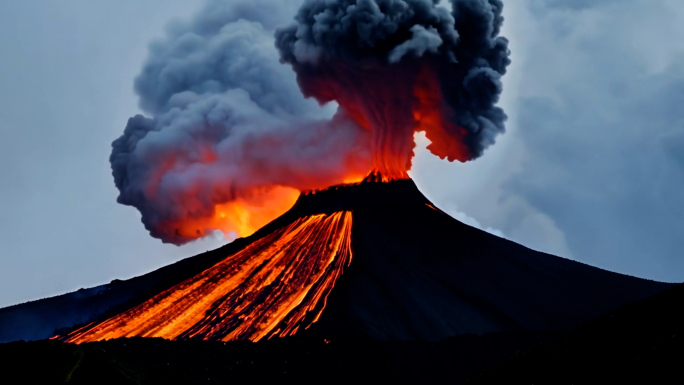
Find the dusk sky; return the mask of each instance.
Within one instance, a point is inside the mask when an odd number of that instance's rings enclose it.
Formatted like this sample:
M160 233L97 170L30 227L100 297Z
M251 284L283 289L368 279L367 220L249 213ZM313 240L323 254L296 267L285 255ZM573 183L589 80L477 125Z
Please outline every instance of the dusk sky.
M684 214L684 101L684 3L676 0L509 0L505 2L503 35L510 40L512 63L505 77L501 105L508 115L507 130L481 158L464 164L442 161L425 150L426 140L419 136L412 177L428 198L459 220L535 249L625 274L671 282L684 282L683 242ZM112 141L120 136L128 118L141 112L132 84L147 56L149 43L163 36L169 22L191 18L204 4L202 0L104 0L24 1L0 0L0 162L0 307L137 276L173 262L222 245L226 240L215 238L200 240L180 247L164 244L148 235L135 208L119 205L108 159ZM272 15L275 23L287 25L301 1L290 0L292 12Z

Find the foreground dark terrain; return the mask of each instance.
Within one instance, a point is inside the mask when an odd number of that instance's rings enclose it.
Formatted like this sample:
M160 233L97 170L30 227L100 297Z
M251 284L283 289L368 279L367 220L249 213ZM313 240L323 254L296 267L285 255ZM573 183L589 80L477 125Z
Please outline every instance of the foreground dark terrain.
M684 303L684 285L680 285L643 301L628 305L584 325L524 354L520 354L502 366L473 380L474 384L500 384L507 383L530 384L585 384L589 383L684 384L684 313L681 308Z
M230 384L275 382L300 384L330 382L360 383L543 384L634 383L684 384L681 366L684 361L683 314L679 309L684 300L684 284L645 300L626 306L566 333L489 333L482 336L464 335L437 342L387 342L360 340L312 340L304 336L256 343L242 342L173 341L140 338L122 339L76 345L53 341L17 342L0 345L0 369L4 375L2 383L35 384Z
M0 345L0 364L4 378L15 378L16 383L27 384L201 384L294 383L460 383L482 371L500 364L517 351L525 350L551 338L550 334L540 333L502 334L493 333L482 336L468 335L451 338L437 343L417 342L326 341L291 338L254 343L242 341L224 343L203 341L173 341L141 338L121 339L77 345L53 341L17 342Z

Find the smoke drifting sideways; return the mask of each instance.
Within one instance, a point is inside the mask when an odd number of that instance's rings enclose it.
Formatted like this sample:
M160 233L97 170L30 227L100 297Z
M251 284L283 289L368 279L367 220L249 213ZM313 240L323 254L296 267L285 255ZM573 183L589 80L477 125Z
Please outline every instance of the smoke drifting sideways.
M212 1L190 22L169 26L166 38L151 45L148 59L134 84L141 108L153 118L137 115L129 120L122 136L114 141L110 158L115 184L120 192L117 202L135 207L141 212L143 223L153 237L179 245L218 231L239 236L246 236L285 211L295 202L300 190L319 189L356 177L363 178L370 168L366 133L340 111L332 117L314 101L305 99L299 90L291 69L280 64L273 37L275 20L268 19L277 6L272 0L233 5Z
M506 116L502 109L495 106L502 90L501 78L510 62L507 38L498 36L503 21L501 0L451 0L451 11L438 5L439 0L306 0L296 16L296 24L276 31L276 40L283 61L292 65L303 93L323 103L334 101L363 128L370 132L373 168L389 179L405 178L411 167L415 132L423 131L431 142L428 149L439 158L464 162L479 157L499 133L503 133Z
M390 179L406 178L413 153L413 132L424 131L432 143L428 149L440 157L463 162L478 157L504 128L505 114L495 104L502 89L500 79L509 63L507 41L498 35L501 22L501 0L452 0L452 12L430 0L306 0L295 16L296 24L283 28L278 15L295 14L292 3L273 0L230 2L212 0L190 21L170 25L165 38L150 45L149 56L134 84L142 109L149 117L138 115L130 118L122 136L113 142L110 160L120 203L138 208L144 225L153 237L178 245L218 232L247 236L291 207L300 192L359 181L373 170Z

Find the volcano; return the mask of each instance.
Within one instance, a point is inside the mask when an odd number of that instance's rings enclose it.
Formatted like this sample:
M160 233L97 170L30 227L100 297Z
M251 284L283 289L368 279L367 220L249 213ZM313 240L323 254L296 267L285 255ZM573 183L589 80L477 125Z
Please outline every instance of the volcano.
M291 336L313 336L326 339L355 338L395 341L437 341L454 335L511 332L567 330L625 304L651 296L672 285L623 275L529 249L457 221L439 209L422 194L411 179L384 181L379 174L372 174L362 182L302 194L290 210L250 236L213 251L187 259L141 277L0 310L0 341L53 337L77 343L136 336L173 339L236 340L257 340Z

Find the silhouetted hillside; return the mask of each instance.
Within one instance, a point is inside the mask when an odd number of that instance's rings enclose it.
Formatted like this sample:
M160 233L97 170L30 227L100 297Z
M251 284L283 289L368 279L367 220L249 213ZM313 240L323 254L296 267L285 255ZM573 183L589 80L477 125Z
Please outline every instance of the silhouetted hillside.
M75 345L55 341L19 342L0 344L0 367L5 376L17 376L18 384L52 384L66 381L70 384L246 384L269 383L279 384L350 383L413 383L417 384L460 383L476 374L499 364L518 351L527 349L549 339L550 335L542 333L499 334L493 333L482 336L466 335L435 343L417 342L391 342L342 340L329 342L296 338L278 339L256 343L236 341L226 343L203 341L174 341L138 338L113 340Z
M501 367L472 381L473 384L501 384L505 383L528 384L684 384L684 372L681 367L684 360L684 313L681 308L684 303L684 285L680 285L645 300L631 304L590 322L525 354L520 354Z

